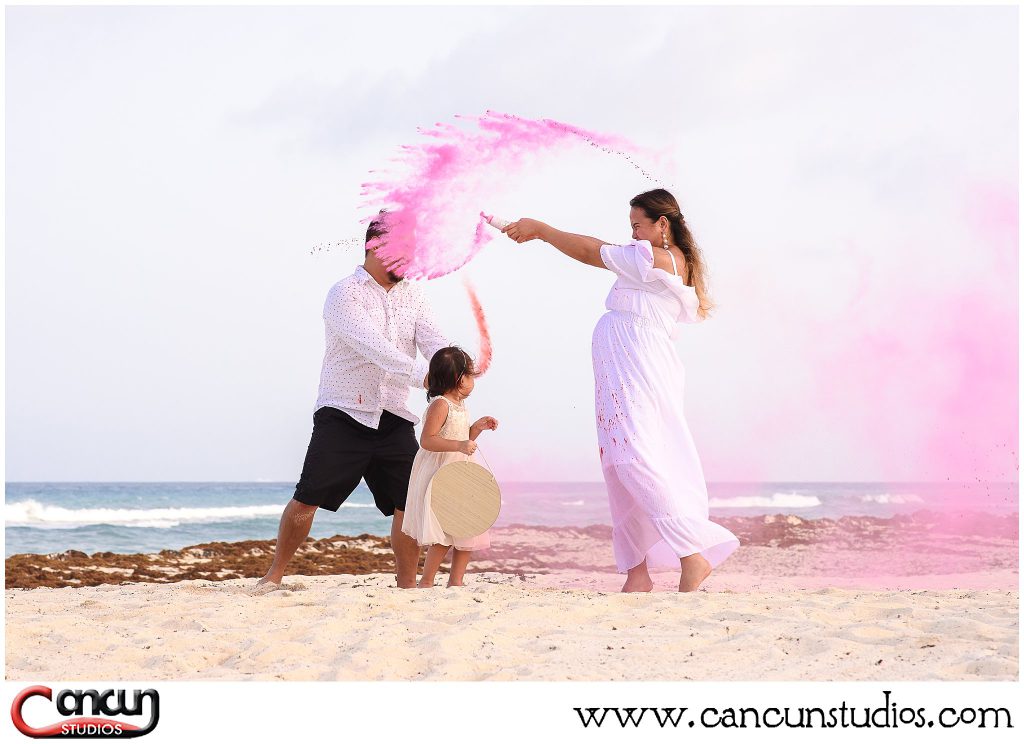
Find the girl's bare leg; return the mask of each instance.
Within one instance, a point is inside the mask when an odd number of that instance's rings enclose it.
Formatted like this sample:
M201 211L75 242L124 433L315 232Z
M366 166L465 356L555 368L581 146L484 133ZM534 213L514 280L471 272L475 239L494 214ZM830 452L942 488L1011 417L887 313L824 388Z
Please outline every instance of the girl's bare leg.
M450 546L435 544L428 548L424 562L423 572L417 586L420 588L432 588L434 584L435 575L448 552Z
M649 574L646 559L646 557L640 564L628 570L626 581L620 591L627 593L636 592L650 592L653 588L653 582Z
M709 576L712 570L711 564L700 553L696 553L689 556L680 558L681 572L679 587L679 592L688 592L697 590L702 582Z
M452 562L449 577L448 587L463 586L464 575L470 559L472 551L455 549L453 553Z

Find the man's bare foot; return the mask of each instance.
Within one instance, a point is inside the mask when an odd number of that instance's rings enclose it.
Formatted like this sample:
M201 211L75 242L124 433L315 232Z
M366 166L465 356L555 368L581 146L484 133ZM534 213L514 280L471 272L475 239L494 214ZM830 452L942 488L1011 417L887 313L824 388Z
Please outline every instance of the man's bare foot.
M624 593L634 593L651 592L653 589L653 582L649 576L637 577L628 577L621 590Z
M274 582L265 578L261 579L250 589L249 594L252 596L262 596L281 589L281 582Z
M681 576L679 586L679 592L689 592L696 591L704 580L711 574L712 570L711 564L699 552L681 559Z
M464 585L463 581L459 581L455 582L450 580L447 585L448 588L455 587L463 587Z

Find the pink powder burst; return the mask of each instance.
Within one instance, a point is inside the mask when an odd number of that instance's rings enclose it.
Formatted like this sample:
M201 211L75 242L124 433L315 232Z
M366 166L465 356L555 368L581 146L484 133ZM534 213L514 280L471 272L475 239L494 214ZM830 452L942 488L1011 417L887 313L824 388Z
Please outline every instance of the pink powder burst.
M485 232L480 207L521 169L528 159L543 153L547 158L584 144L621 159L652 181L653 177L639 166L631 153L637 149L622 137L602 134L548 119L535 120L489 111L479 117L456 117L459 124L438 123L432 128L418 130L422 138L416 145L403 145L394 161L395 168L376 173L378 179L363 184L364 207L369 214L362 222L376 217L379 209L385 208L388 233L378 247L378 255L397 272L410 279L431 279L454 272L470 261L493 238Z
M488 218L490 217L481 212L478 222L475 229L471 252L474 255L483 247L492 240L492 234L487 230Z
M468 295L477 324L480 340L480 346L476 361L477 374L482 376L489 369L492 358L492 345L484 311L474 287L468 278L464 278L464 285Z

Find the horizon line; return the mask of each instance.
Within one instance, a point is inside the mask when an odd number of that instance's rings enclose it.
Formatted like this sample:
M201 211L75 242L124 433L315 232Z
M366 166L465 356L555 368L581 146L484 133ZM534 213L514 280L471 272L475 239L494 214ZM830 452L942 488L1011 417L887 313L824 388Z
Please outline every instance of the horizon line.
M1018 480L1003 481L998 480L955 481L948 479L944 481L918 480L707 480L706 483L747 485L756 484L815 485L862 485L866 484L907 485L964 485L999 484L1006 485L1019 484ZM247 484L280 485L294 484L293 480L277 480L259 479L257 480L18 480L4 481L4 485L38 484L95 484L99 485L110 484ZM604 480L507 480L503 483L516 484L587 484L604 485Z

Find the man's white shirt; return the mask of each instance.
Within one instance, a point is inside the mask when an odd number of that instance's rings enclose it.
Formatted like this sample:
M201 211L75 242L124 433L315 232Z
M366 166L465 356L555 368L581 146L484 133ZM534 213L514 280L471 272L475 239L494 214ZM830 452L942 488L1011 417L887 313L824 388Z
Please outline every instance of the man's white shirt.
M407 280L399 281L389 292L379 285L362 266L358 266L353 274L337 282L328 293L323 312L325 327L325 350L316 409L327 406L341 410L363 425L377 429L383 409L417 424L420 418L408 410L409 387L422 391L430 359L436 351L451 344L438 328L428 300L421 286ZM418 349L425 359L416 359Z

